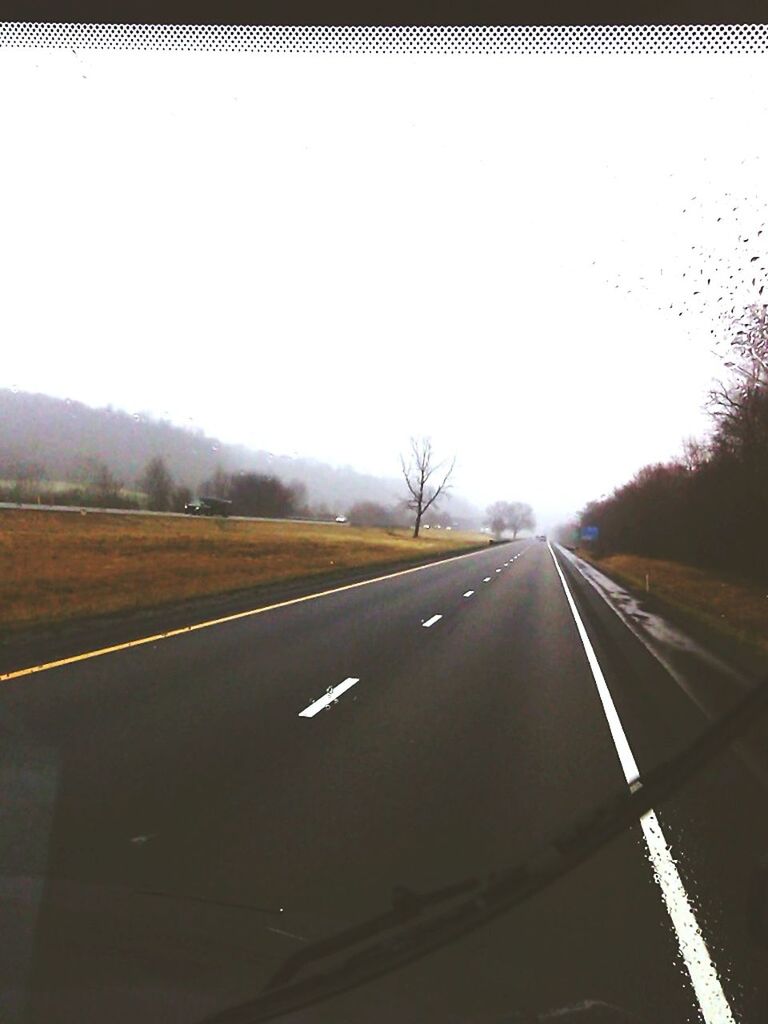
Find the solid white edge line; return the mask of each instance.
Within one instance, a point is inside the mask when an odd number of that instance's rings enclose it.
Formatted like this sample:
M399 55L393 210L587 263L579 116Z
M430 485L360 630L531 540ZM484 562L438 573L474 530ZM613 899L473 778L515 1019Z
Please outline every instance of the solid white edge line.
M421 624L425 628L429 628L437 622L443 617L442 614L436 614L426 621Z
M661 890L666 908L673 924L681 954L692 983L705 1024L735 1024L735 1019L722 987L717 971L702 934L683 883L655 812L651 810L641 818L640 822L654 870L654 877Z
M329 690L324 696L313 702L307 707L299 713L299 717L312 717L336 700L342 694L359 682L359 678L353 677L348 677L342 682Z
M601 668L563 574L551 548L549 548L562 585L594 678L596 686L616 749L628 784L634 783L639 777L639 770L625 734Z
M639 820L654 873L675 932L679 949L687 970L705 1024L735 1024L734 1018L692 908L688 896L655 812L651 810ZM625 777L630 786L638 780L639 771L596 656L564 576L549 542L548 547L558 574L588 660Z

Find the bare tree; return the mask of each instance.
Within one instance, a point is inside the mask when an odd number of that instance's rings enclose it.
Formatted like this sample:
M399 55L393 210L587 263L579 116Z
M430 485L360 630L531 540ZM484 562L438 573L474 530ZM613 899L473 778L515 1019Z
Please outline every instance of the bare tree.
M211 478L207 479L200 484L199 493L201 496L206 495L215 496L226 500L231 498L233 474L226 472L221 466L217 466L216 470Z
M168 469L165 462L161 456L156 456L148 462L138 482L140 487L147 494L148 506L151 510L162 511L167 511L172 508L174 483L171 474Z
M445 473L441 473L445 463L434 464L434 458L431 440L427 438L416 439L411 437L411 455L407 465L401 454L401 464L403 475L411 497L407 501L408 508L416 514L413 537L418 538L423 514L434 504L446 489L455 465L455 457ZM436 487L432 481L436 476L443 475L440 482Z
M102 501L108 501L115 498L119 493L122 488L122 482L112 472L106 464L99 464L95 471L93 479L93 486L97 496Z
M498 540L507 527L508 513L509 515L508 503L501 501L497 501L488 507L486 511L486 522Z
M308 488L306 484L299 480L293 480L287 484L290 494L290 500L291 514L299 516L308 516L310 508Z
M743 314L732 325L733 336L730 347L733 351L733 360L729 360L724 364L733 370L740 379L741 387L747 389L768 387L768 305L752 304L746 308Z
M707 443L692 436L687 436L682 443L682 454L679 459L680 464L683 465L687 472L692 473L698 472L707 461L710 456L710 452Z
M755 393L765 391L768 386L768 305L753 304L745 309L743 314L730 323L731 339L727 356L723 361L723 366L730 371L731 378L728 382L716 381L708 396L708 405L714 418L727 426L739 419Z
M191 502L192 498L192 491L186 484L178 484L173 488L172 501L172 511L183 512L187 504Z
M354 503L347 514L352 526L376 527L377 526L384 527L393 525L393 510L379 503L370 501L363 501Z
M522 502L515 502L497 501L486 509L486 522L499 539L505 530L512 530L514 540L521 529L533 529L535 525L535 520L531 506Z
M512 502L507 504L507 528L512 530L514 540L521 529L533 529L535 525L535 520L531 506L522 502Z
M123 486L123 482L119 480L104 461L95 457L81 457L76 460L70 470L70 476L77 483L86 487L101 503L105 503L117 497Z

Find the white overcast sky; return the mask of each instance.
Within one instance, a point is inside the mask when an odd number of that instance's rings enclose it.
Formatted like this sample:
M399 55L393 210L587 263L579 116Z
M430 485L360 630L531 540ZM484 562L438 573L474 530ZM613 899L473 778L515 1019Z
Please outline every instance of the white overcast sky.
M457 454L456 491L482 506L497 498L529 500L544 523L565 516L629 478L643 464L675 455L684 436L705 431L704 397L719 364L712 353L718 298L733 293L743 233L766 252L762 224L768 163L767 61L758 57L293 55L0 50L3 215L0 242L2 385L168 417L229 441L395 476L410 434L429 433L439 454ZM702 270L710 280L705 302L692 295ZM738 285L736 303L753 297Z

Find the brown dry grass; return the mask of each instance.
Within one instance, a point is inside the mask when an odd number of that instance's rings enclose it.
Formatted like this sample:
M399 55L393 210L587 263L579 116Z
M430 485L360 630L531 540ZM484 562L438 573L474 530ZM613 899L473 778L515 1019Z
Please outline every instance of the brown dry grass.
M649 578L649 593L692 616L706 627L740 641L754 644L768 654L768 594L765 587L673 562L631 555L617 554L597 560L591 557L587 559L614 577L638 589L645 590L646 572Z
M0 510L0 627L12 629L95 614L144 607L342 569L422 557L471 547L488 541L479 534L432 532L415 541L403 530L368 529L285 522L280 523L135 515Z

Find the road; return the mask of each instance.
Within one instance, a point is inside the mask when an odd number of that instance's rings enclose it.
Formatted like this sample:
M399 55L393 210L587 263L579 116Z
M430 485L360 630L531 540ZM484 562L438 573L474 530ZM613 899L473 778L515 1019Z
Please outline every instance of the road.
M180 512L162 512L145 509L117 509L106 507L93 507L61 505L51 505L31 503L20 503L0 502L0 509L37 511L44 512L65 512L82 514L107 513L113 515L143 515L190 518L188 513ZM349 522L339 523L334 520L291 517L263 517L230 515L227 518L239 521L278 522L289 522L309 523L325 525L346 526Z
M285 959L309 944L388 909L396 885L421 893L515 863L631 782L697 737L707 722L700 708L592 589L563 552L528 539L312 596L292 594L253 615L228 612L206 627L133 646L128 624L121 649L28 674L9 649L0 671L18 670L0 684L3 809L3 1019L45 1024L110 1020L187 1024L250 999ZM406 967L284 1018L292 1024L490 1022L588 1000L603 1000L647 1022L765 1022L768 1018L768 955L748 933L749 895L755 869L768 853L765 783L742 759L727 751L657 810L653 827L638 824L585 863L502 918ZM54 638L40 655L45 662L57 658Z

